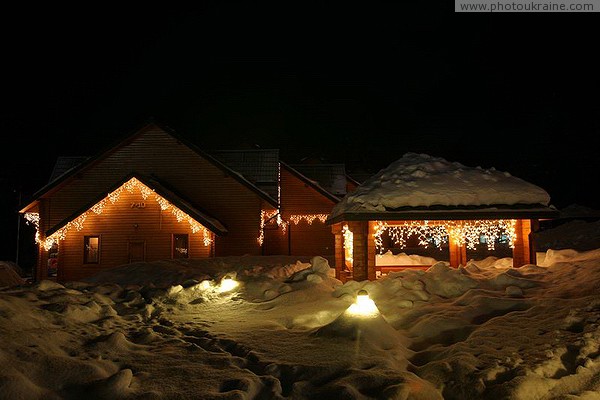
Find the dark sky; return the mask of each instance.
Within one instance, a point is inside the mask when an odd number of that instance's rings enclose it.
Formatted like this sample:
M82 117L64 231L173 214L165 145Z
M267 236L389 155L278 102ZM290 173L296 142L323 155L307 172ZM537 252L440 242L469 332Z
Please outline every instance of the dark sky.
M2 45L2 107L0 111L0 181L2 217L0 260L15 258L18 192L25 198L46 183L57 155L93 155L153 117L205 149L255 146L280 149L283 160L292 163L310 155L346 164L348 170L376 172L409 151L426 153L470 166L494 167L539 185L550 193L553 205L562 207L575 203L600 209L600 202L592 190L600 181L598 155L600 116L597 14L520 14L454 14L451 4L427 2L425 8L396 3L265 5L203 2L201 8L173 10L146 5L139 8L86 7L61 9L55 4L37 9L12 9L0 25Z

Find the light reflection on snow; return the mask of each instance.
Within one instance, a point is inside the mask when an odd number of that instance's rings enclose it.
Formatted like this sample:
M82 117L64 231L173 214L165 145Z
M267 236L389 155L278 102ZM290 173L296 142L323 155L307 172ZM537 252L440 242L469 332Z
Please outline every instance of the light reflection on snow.
M231 291L239 285L239 283L231 278L226 276L221 281L220 285L217 290L218 292L222 293Z

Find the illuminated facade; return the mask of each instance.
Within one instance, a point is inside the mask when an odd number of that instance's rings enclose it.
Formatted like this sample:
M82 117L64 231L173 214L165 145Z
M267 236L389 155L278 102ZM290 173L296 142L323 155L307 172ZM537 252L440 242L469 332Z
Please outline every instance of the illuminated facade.
M150 123L94 157L70 157L74 162L70 164L62 158L58 161L49 183L34 194L20 211L26 222L36 228L35 242L39 245L35 279L55 278L60 281L81 279L106 269L137 261L154 261L166 259L240 255L272 255L325 256L333 262L334 239L324 221L339 198L279 160L277 152L270 165L274 170L258 177L248 173L248 159L221 159L199 149L167 128ZM262 156L260 152L250 155L243 153L246 158ZM241 161L233 167L224 161ZM269 190L261 185L268 179Z
M415 216L408 211L404 213L387 212L368 214L343 214L327 221L336 237L336 274L341 279L374 280L382 270L395 270L407 268L425 268L430 265L402 265L381 267L377 262L377 257L392 247L404 252L411 237L414 245L424 249L433 247L441 250L444 258L435 258L441 261L447 261L454 267L467 264L469 250L485 250L492 256L499 245L508 248L515 267L530 263L535 263L535 250L529 234L538 227L538 219L555 217L555 212L550 209L513 209L476 211L452 210L438 210L426 213L419 211L420 219L410 219Z

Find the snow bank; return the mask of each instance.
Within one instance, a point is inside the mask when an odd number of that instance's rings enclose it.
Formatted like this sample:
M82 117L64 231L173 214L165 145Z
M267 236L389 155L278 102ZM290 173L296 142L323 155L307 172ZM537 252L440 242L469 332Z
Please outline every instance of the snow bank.
M573 220L558 226L551 229L541 230L533 233L535 243L538 250L545 251L549 249L557 250L570 249L585 251L600 248L600 221L588 222L581 220Z
M413 265L431 265L436 264L437 260L431 257L422 256L413 254L409 255L405 253L393 254L391 250L389 250L383 254L376 254L376 266Z
M123 265L112 269L101 272L83 280L90 283L116 283L123 286L130 285L141 285L167 288L175 283L192 282L199 282L205 280L217 279L228 273L239 273L247 276L256 275L263 275L275 277L287 277L299 269L303 269L310 265L310 258L291 256L227 256L208 258L163 260L151 262L140 262Z
M49 281L0 289L0 363L0 399L169 399L192 398L280 399L349 398L463 399L598 398L600 369L600 249L583 252L567 249L547 251L544 265L527 265L512 269L508 260L491 257L453 269L445 262L435 262L430 269L395 271L376 281L342 283L333 277L330 265L321 257L299 260L282 257L240 257L169 263L162 276L149 265L133 264L105 272L99 282L71 282L63 284ZM364 317L348 312L360 290L366 290L378 311ZM226 275L236 279L239 285L223 290L220 284ZM146 276L127 276L147 270Z
M25 284L25 280L20 276L13 264L8 262L0 261L0 288L21 285Z

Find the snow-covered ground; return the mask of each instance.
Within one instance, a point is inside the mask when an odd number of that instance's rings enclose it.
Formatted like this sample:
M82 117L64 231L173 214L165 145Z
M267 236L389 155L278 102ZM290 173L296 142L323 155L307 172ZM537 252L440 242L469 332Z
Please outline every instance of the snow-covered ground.
M341 282L335 279L325 259L296 260L292 257L239 257L129 264L84 281L61 285L47 280L30 286L16 283L0 291L0 399L489 399L600 399L600 242L595 249L582 251L566 247L541 253L537 264L511 269L506 259L489 258L455 269L440 261L426 271L393 272L376 282ZM361 317L347 312L360 289L365 289L376 304L376 313ZM218 285L226 274L238 280L239 287L221 293ZM563 242L581 234L558 227ZM587 224L575 227L597 232L598 224ZM549 243L554 239L548 230L543 238Z

